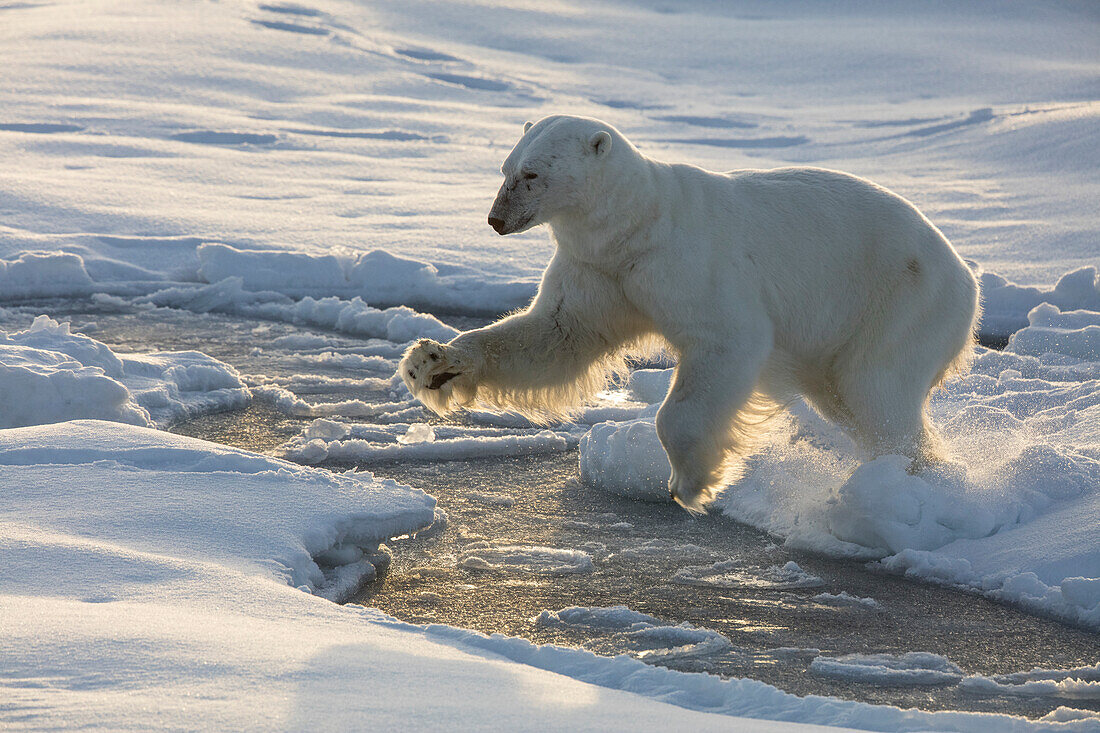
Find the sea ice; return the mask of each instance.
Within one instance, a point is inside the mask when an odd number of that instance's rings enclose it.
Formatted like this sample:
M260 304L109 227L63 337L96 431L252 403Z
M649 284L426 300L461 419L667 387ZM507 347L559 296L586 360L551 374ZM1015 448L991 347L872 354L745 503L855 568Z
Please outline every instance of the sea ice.
M246 406L252 397L235 368L199 352L164 352L145 354L117 354L102 343L84 335L71 332L69 323L59 323L44 315L37 317L26 330L8 333L0 330L0 401L4 406L0 416L0 428L24 426L82 418L95 418L145 426L165 427L176 421L210 412Z

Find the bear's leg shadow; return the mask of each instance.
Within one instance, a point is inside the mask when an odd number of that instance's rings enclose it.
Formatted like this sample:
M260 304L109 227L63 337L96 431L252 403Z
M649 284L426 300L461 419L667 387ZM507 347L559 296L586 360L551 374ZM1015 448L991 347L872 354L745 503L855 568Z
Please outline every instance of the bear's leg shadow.
M681 355L674 382L655 419L658 435L673 467L669 485L671 497L691 512L700 513L727 475L727 459L743 455L750 449L753 437L765 417L754 405L758 380L771 348L771 334L761 334L708 348L694 348Z

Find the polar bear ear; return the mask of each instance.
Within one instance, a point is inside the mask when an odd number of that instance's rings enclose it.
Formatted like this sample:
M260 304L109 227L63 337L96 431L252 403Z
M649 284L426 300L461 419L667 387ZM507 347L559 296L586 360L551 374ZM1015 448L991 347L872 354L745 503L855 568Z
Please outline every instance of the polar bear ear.
M524 125L524 134L526 134L533 125L534 123L530 121L526 121Z
M606 154L611 149L612 139L610 135L607 131L601 130L590 137L588 142L589 150L599 156Z

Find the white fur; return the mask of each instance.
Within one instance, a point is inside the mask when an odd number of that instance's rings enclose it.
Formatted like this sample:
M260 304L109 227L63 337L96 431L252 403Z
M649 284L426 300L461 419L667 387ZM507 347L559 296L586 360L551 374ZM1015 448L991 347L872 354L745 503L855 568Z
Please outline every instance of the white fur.
M897 453L912 457L915 467L936 458L935 438L925 412L930 391L950 373L967 368L978 311L978 283L946 239L911 203L880 186L844 173L812 168L716 172L648 159L610 125L593 119L553 115L528 128L501 168L505 178L489 219L502 235L547 223L558 249L529 308L489 326L461 334L446 345L424 341L408 350L400 370L412 393L440 414L479 402L536 416L563 415L624 370L624 358L637 350L664 344L680 357L675 380L657 416L657 431L671 462L670 494L688 509L699 510L726 477L731 458L744 457L769 410L802 394L827 418L843 426L870 455ZM429 388L434 377L458 374L437 389Z

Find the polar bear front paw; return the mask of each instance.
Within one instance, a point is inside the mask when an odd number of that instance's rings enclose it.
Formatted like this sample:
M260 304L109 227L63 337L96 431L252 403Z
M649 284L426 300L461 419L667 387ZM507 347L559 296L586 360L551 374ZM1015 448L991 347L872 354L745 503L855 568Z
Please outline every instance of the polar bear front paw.
M453 347L427 339L423 339L407 350L399 366L399 372L409 391L427 407L438 414L444 414L452 411L466 401L463 396L468 390L468 367Z
M705 505L714 498L713 489L701 480L688 478L685 471L679 471L673 468L669 481L669 490L670 498L680 505L690 513L694 515L701 515L706 513Z

